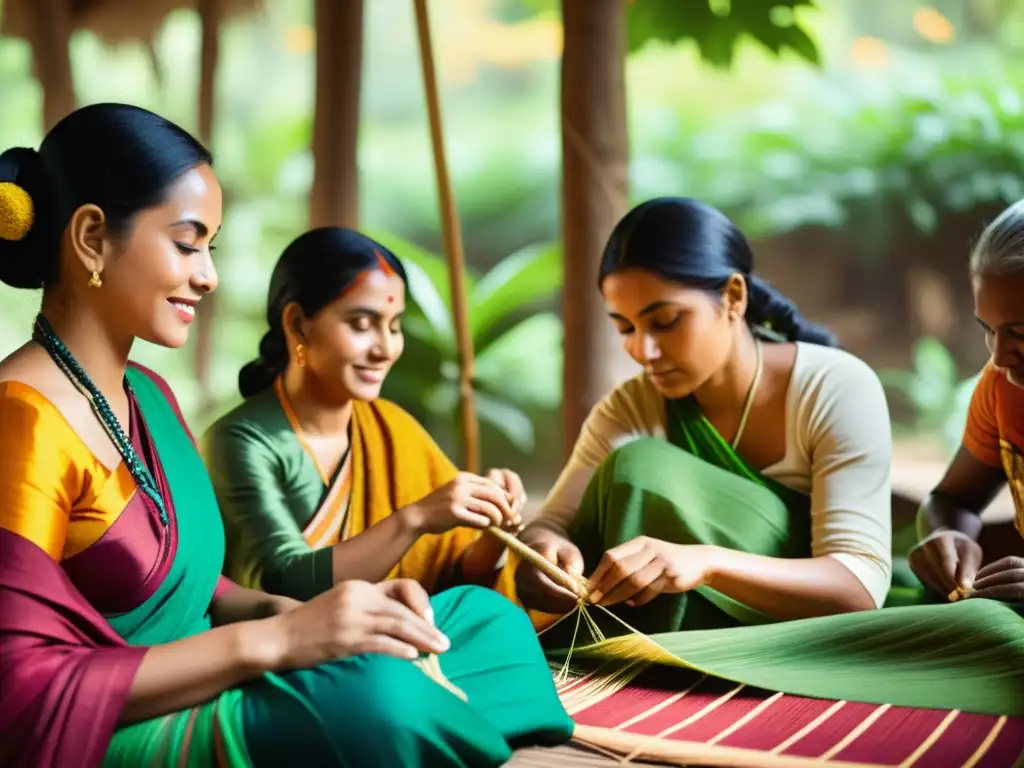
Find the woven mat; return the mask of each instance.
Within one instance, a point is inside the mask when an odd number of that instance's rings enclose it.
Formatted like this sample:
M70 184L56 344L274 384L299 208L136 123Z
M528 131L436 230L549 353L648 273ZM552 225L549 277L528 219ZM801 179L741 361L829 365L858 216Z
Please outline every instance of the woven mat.
M912 768L1013 768L1024 759L1024 719L806 698L754 689L687 671L654 666L640 673L629 685L618 690L603 688L593 674L558 684L561 701L577 723L576 741L595 747L610 758L575 749L523 751L510 766L605 766L617 764L614 758L638 750L634 763L642 759L664 764L717 765L793 768L825 764L839 768L894 766Z

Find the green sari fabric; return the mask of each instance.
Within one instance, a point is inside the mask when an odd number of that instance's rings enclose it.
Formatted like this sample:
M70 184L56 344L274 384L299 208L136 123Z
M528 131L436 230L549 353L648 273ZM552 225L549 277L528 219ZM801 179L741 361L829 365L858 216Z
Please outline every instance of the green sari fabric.
M241 585L306 600L333 587L332 552L330 547L311 549L301 533L328 492L316 466L299 441L273 389L269 388L245 401L208 431L201 439L202 453L217 495L223 521L230 538L225 565L225 574Z
M643 649L622 625L594 610L590 612L609 640L574 651L572 662L583 666L655 656L659 663L691 667L721 678L794 695L999 714L1024 715L1024 625L1019 608L985 600L969 600L959 604L922 605L920 592L903 596L910 606L780 623L713 590L702 588L682 595L664 595L637 609L617 605L612 611L656 642L671 658ZM569 536L582 550L588 570L594 568L607 549L641 535L684 544L709 544L775 557L797 558L810 556L809 499L769 480L743 462L700 413L695 403L688 400L669 403L668 440L642 439L613 452L599 468L585 494ZM571 622L563 622L542 636L546 648L567 648ZM551 651L556 659L565 651Z
M443 672L469 696L465 702L429 678L413 663L372 655L356 656L311 669L269 674L198 707L116 730L104 762L104 768L248 766L268 768L284 765L351 766L500 766L519 744L558 744L571 737L573 723L559 702L546 662L526 615L505 598L483 588L461 587L436 595L432 600L438 627L451 639L452 649L439 658ZM224 557L224 537L214 493L197 451L159 387L143 373L130 370L129 377L170 487L177 528L177 549L169 575L157 592L134 611L109 619L113 627L129 644L146 645L171 642L211 628L207 611Z

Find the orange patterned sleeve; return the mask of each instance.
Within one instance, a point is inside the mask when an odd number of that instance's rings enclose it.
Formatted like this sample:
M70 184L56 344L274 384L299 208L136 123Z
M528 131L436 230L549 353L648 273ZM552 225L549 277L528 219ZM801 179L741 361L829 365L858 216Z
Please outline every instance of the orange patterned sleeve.
M995 394L996 383L1000 375L994 367L989 365L984 370L976 386L970 402L962 443L973 456L984 464L998 468L1002 467L1000 452L1000 437Z
M0 433L4 437L0 452L0 526L30 540L58 561L62 558L70 513L74 499L73 483L62 468L72 466L65 449L67 428L51 405L39 393L25 385L11 381L0 383Z

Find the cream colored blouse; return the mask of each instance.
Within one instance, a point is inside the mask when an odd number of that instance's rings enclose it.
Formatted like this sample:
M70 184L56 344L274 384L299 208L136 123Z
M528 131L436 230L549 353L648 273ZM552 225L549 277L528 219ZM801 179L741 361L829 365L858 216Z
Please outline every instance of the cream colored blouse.
M891 586L891 475L892 435L886 399L879 379L863 361L842 350L799 342L786 402L786 450L783 460L762 470L763 474L792 489L811 496L812 556L833 556L860 580L879 608ZM544 503L538 520L562 534L575 515L584 491L599 464L613 450L640 437L666 438L665 400L644 375L640 375L620 385L593 408L582 429L570 459Z

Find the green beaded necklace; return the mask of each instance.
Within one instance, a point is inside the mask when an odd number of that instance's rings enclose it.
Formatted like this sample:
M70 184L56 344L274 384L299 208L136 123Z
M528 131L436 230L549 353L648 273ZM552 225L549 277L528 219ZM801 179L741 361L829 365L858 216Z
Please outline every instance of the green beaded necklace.
M34 323L32 338L43 347L61 370L89 401L92 409L121 455L138 487L153 500L159 512L161 522L165 528L169 525L167 509L152 474L138 456L107 400L53 330L46 318L40 312ZM125 377L124 386L131 400L135 398L129 381Z

